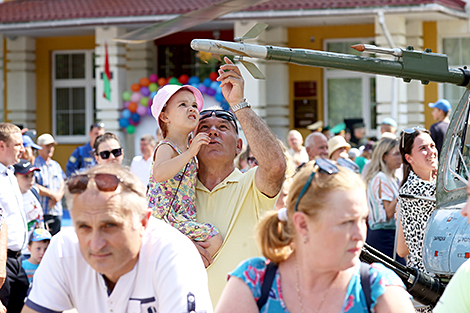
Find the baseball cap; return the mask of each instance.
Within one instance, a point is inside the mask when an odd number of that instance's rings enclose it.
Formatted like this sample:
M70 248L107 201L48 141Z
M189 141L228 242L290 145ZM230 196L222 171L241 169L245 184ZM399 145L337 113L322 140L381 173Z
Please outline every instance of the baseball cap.
M342 136L335 136L328 140L328 157L332 157L330 156L334 153L333 152L342 147L345 147L349 152L350 147L351 147Z
M430 103L428 104L430 108L436 108L440 109L446 113L450 110L451 110L451 105L449 101L445 99L439 99L438 101L434 103Z
M20 162L14 165L15 174L25 175L31 172L36 171L40 171L40 169L36 167L35 167L28 161L24 159L21 159Z
M42 149L42 147L34 143L34 142L31 138L31 137L27 135L23 135L23 145L26 149L26 147L31 147L35 149L40 150Z
M38 145L46 145L53 144L51 143L57 144L57 143L53 137L53 136L47 133L45 133L38 137L37 141Z
M30 242L36 242L46 240L50 240L52 237L51 233L45 229L39 228L38 229L34 229L32 233L30 238Z
M193 93L196 99L199 113L202 109L204 104L204 100L202 95L200 91L196 88L190 85L181 85L169 84L160 88L157 92L153 99L151 108L152 114L157 121L160 128L161 128L160 121L159 117L163 109L166 105L169 99L178 91L183 88L187 89Z
M395 120L394 119L390 117L387 117L382 120L381 125L389 125L393 127L397 128L397 124Z

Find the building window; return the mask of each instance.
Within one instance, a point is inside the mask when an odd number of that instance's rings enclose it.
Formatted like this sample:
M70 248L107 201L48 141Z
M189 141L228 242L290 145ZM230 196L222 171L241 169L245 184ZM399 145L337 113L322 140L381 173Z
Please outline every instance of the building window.
M88 126L92 124L95 119L96 112L94 62L94 50L85 50L71 51L54 51L52 56L53 70L52 88L53 106L53 134L60 143L80 143L88 141Z
M183 45L158 45L158 76L167 78L170 77L177 77L177 78L183 74L190 76L196 76L202 79L207 78L211 72L217 72L221 62L209 53L195 51L191 49L190 45L187 44Z
M470 55L468 52L470 49L470 37L468 38L443 38L443 53L448 56L448 63L449 67L457 68L470 65ZM446 84L442 84L443 98L447 99L451 103L452 107L452 110L454 113L462 95L467 88L459 86L452 84Z
M353 119L362 118L370 136L376 135L376 115L375 92L375 76L370 74L334 69L324 69L324 122L332 127L340 123L344 122L344 119ZM374 43L368 38L356 38L358 39L336 40L327 40L324 47L325 51L365 56L371 56L354 50L349 46L360 43Z

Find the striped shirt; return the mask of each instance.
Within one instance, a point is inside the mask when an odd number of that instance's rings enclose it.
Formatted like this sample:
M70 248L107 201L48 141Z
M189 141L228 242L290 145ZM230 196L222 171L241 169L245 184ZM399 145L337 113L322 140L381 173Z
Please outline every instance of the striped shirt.
M47 165L46 161L40 156L37 156L35 160L34 166L39 168L42 171L36 171L36 183L56 192L60 189L61 185L64 180L66 176L58 162L51 159ZM44 215L49 215L62 216L63 212L62 204L60 200L54 207L50 207L49 202L50 198L46 196L40 196L40 202L43 209Z
M383 172L379 172L371 179L367 187L367 197L369 208L369 216L368 218L369 228L373 230L382 229L396 229L395 218L393 217L388 219L384 208L383 201L391 201L399 196L398 180L394 180Z

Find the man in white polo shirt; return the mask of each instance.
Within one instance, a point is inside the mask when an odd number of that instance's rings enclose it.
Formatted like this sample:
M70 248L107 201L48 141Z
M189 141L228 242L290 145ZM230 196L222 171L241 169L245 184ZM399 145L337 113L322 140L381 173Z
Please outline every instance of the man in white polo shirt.
M75 229L63 230L53 238L34 277L32 288L22 312L60 312L74 308L81 312L138 312L181 313L188 312L188 298L190 293L194 295L197 312L213 312L207 284L207 275L200 256L192 242L177 230L163 222L150 216L145 195L145 187L139 179L127 169L112 165L101 165L89 169L69 179L67 189L71 194L68 200Z
M7 308L8 312L20 312L23 306L29 283L21 261L21 251L28 244L26 218L23 209L23 198L17 181L14 175L12 166L20 161L20 156L24 151L23 142L21 131L17 126L9 123L0 123L0 207L4 208L5 212L5 224L7 225L8 235L6 266L6 279L0 291L0 300ZM0 255L0 278L4 274L5 268L4 257L5 251L1 248Z
M144 134L140 140L140 150L142 154L134 157L131 163L130 167L132 172L139 177L140 180L147 186L149 183L149 177L153 159L152 157L156 144L156 140L152 135L148 134Z

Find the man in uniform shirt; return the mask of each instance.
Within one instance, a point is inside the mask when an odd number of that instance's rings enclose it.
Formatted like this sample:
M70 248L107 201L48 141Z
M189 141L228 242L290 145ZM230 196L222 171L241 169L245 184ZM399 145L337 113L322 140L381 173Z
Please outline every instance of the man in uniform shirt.
M86 144L82 146L76 148L70 156L66 165L66 173L67 177L68 177L84 168L92 167L96 165L96 161L94 155L93 148L95 140L98 136L105 134L105 127L104 123L96 123L91 125L89 133L90 141Z
M13 171L12 166L20 161L20 154L24 153L23 141L20 128L10 123L0 123L0 187L0 206L5 210L5 222L8 228L8 247L6 262L7 266L6 273L7 271L6 279L0 291L0 299L7 308L8 312L20 312L24 304L24 299L28 289L29 283L21 262L21 250L28 244L26 218L23 209L23 200L21 192ZM1 249L0 256L0 273L3 272L4 264L2 261L4 256L4 249Z
M71 195L67 199L75 228L61 231L51 242L34 277L32 288L22 312L61 312L75 308L80 312L138 312L181 313L188 312L189 293L194 294L196 312L212 313L212 308L207 285L207 275L200 257L194 245L179 231L162 221L150 216L145 187L140 180L126 168L110 164L95 166L70 179L67 188Z

